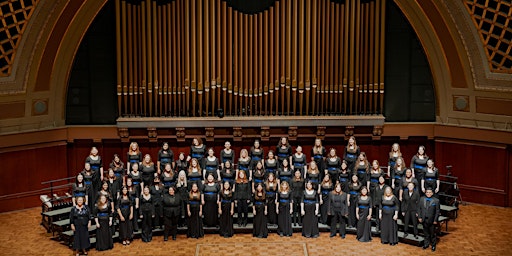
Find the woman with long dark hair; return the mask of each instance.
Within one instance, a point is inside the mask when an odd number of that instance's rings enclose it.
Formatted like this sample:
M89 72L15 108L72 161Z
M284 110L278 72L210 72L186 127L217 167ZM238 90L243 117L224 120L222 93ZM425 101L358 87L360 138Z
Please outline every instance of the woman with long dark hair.
M346 225L348 214L348 207L350 203L349 198L349 194L343 192L342 188L340 183L337 183L333 191L329 193L327 203L323 202L327 205L328 213L331 217L330 230L330 237L335 237L337 232L336 228L338 224L339 226L338 230L341 238L345 238L346 232Z
M117 211L119 218L119 238L123 245L128 245L133 237L133 228L132 221L134 214L134 206L133 208L134 203L130 197L128 192L128 188L125 186L121 189L121 193L117 205Z
M363 186L360 191L360 195L354 197L355 206L357 222L357 237L358 241L363 242L368 242L372 240L371 235L371 220L373 204L371 197L368 195L368 191L367 187Z
M163 197L162 202L163 206L164 226L165 224L164 233L164 241L168 241L169 234L171 235L173 240L176 240L177 232L177 227L179 219L181 216L182 199L179 193L177 193L175 187L170 187L167 192Z
M291 215L293 212L293 208L291 207L293 202L291 191L289 184L284 180L279 187L279 193L277 194L276 201L277 206L276 210L278 217L278 228L277 233L281 236L292 236L293 232L292 225Z
M188 197L187 212L188 217L189 217L187 237L200 239L199 238L204 236L203 224L202 219L202 209L201 198L202 196L197 183L193 183L190 190Z
M220 216L219 235L227 238L233 236L234 232L233 225L234 203L234 194L229 181L225 181L221 190L220 195L220 200L218 206L219 214Z
M258 183L255 189L254 195L253 208L254 219L253 228L253 236L259 238L265 238L268 236L267 219L267 201L265 192L262 183Z
M315 190L311 181L306 181L305 189L303 193L303 197L301 203L301 214L303 215L302 236L309 238L315 238L319 236L318 220L319 206L318 194L316 190Z
M392 247L398 243L398 231L397 222L400 203L397 197L393 195L391 188L387 187L384 192L384 195L380 203L379 218L381 221L381 243L385 244L389 243Z

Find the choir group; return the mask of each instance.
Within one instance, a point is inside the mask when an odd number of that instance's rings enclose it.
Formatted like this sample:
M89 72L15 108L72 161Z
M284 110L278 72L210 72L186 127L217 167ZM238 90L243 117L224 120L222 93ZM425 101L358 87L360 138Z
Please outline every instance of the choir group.
M164 241L170 237L175 241L178 226L187 227L187 238L199 238L204 236L203 226L218 227L220 236L229 237L234 235L233 225L235 212L238 226L248 226L248 212L253 212L253 237L264 238L268 236L268 226L277 226L277 233L281 236L292 236L294 226L302 226L302 236L314 238L319 236L319 223L329 225L331 238L339 234L341 238L345 238L347 226L356 228L358 241L367 242L372 240L371 231L373 218L381 235L381 243L393 245L398 243L398 218L404 218L404 237L409 235L418 236L417 223L422 223L425 237L424 250L431 244L432 251L436 250L436 238L434 230L439 216L440 204L435 195L439 190L438 171L433 162L426 154L424 146L420 146L407 167L398 144L392 144L387 168L383 168L376 159L370 162L356 143L355 137L350 137L342 155L333 148L327 152L320 139L315 139L309 159L298 145L293 152L287 138L283 136L275 149L265 153L259 142L255 141L250 150L242 149L237 159L229 141L217 156L212 148L207 149L200 138L194 138L188 155L182 152L176 158L168 143L164 142L155 159L149 154L143 155L135 141L130 144L125 165L119 155L114 155L108 169L104 172L102 159L94 146L86 159L84 168L77 176L73 188L73 207L70 214L70 223L75 235L73 246L77 253L87 253L86 249L90 246L88 231L91 225L96 225L96 250L107 250L113 247L112 236L117 229L121 243L128 246L132 240L134 231L140 230L142 242L151 242L154 227L163 228Z

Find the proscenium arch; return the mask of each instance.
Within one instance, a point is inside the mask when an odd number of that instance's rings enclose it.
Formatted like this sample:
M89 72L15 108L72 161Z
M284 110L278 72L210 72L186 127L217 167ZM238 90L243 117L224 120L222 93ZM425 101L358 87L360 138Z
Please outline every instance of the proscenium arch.
M457 65L464 70L460 63L452 63L446 56L447 51L444 48L443 42L447 40L453 42L453 37L446 37L440 38L437 34L427 14L424 10L416 1L404 0L394 0L405 16L415 31L419 39L424 50L431 68L436 98L436 115L439 122L444 122L448 115L449 110L451 106L451 86L453 82L453 72L452 65ZM75 55L89 27L108 0L85 0L74 16L61 40L59 49L54 59L50 83L54 101L51 107L56 111L61 110L54 113L54 120L61 125L65 123L66 100L68 83L73 65ZM464 79L468 83L472 81L468 79Z

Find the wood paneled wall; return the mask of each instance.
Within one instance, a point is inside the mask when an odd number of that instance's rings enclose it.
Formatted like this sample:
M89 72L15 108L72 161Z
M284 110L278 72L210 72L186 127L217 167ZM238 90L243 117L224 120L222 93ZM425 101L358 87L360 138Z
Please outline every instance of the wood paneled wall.
M384 82L385 0L365 1L358 0L337 2L329 0L280 0L267 10L256 14L244 14L228 6L226 1L218 0L135 1L116 0L117 70L117 89L120 116L215 116L221 108L225 115L253 116L258 115L278 115L381 114L383 109Z

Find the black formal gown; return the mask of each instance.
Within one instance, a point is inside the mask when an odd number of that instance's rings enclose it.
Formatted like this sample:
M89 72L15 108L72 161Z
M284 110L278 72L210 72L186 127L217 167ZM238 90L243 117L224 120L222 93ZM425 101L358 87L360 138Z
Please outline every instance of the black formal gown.
M158 153L158 160L160 163L160 170L162 173L165 169L165 165L169 163L171 165L174 160L174 155L173 151L169 148L166 150L160 149Z
M423 180L424 180L424 189L431 188L434 193L437 188L437 180L439 179L438 174L438 169L436 168L432 169L434 170L430 170L426 169Z
M292 157L292 164L294 169L294 173L296 170L300 170L303 177L304 173L304 169L307 164L307 161L306 156L303 152L301 155L293 154Z
M164 188L164 191L169 191L167 190L171 187L174 187L176 184L176 180L178 175L174 171L168 172L164 172L166 171L162 172L161 177L162 184Z
M218 175L217 171L219 167L219 160L215 157L210 158L209 156L205 158L205 177L208 177L208 175L212 174L214 178L214 180L216 180L218 179Z
M204 200L203 211L204 221L204 225L208 227L213 227L218 226L218 195L220 188L216 182L211 184L205 184L203 190Z
M320 194L323 203L320 206L320 223L330 225L328 212L329 210L329 203L328 205L329 200L329 196L330 192L334 189L334 187L333 183L322 183L320 186L321 194Z
M290 185L292 190L292 204L293 209L292 216L292 223L293 221L294 225L298 225L301 226L302 224L301 206L300 205L302 201L303 191L304 193L305 185L304 180L302 179L296 180L295 178L291 181Z
M268 177L268 174L273 173L277 178L277 173L279 168L278 164L279 164L278 160L274 159L266 159L264 163L264 167Z
M167 240L170 234L175 240L177 233L177 229L178 223L182 213L182 198L178 192L173 195L167 193L163 197L162 202L163 208L164 226L165 224L164 231L164 240Z
M304 209L305 213L303 217L302 234L305 237L310 238L314 238L319 236L318 217L315 213L316 209L316 206L319 202L317 193L314 189L312 194L309 194L306 189L303 193L302 203L304 204Z
M426 155L422 160L418 155L414 155L411 160L410 167L410 168L414 170L414 177L419 181L424 178L423 177L424 173L427 166L427 162L429 158Z
M142 174L142 182L144 182L144 186L150 186L153 184L154 176L157 171L156 166L156 165L152 163L148 165L145 164L141 164L139 169Z
M201 199L200 195L190 198L189 196L188 204L190 208L191 215L189 217L188 227L188 231L187 236L193 238L199 238L204 236L203 223L202 218L199 213L200 213L200 209Z
M292 221L290 213L290 209L292 204L292 194L288 192L286 193L281 192L277 194L277 196L279 213L278 216L278 228L277 233L281 236L292 236L293 232L292 225Z
M311 150L311 155L316 163L320 171L323 173L323 172L326 168L324 164L324 158L326 154L326 150L325 147L317 148L314 145Z
M359 193L361 187L361 183L355 184L350 183L352 184L349 184L350 204L349 209L348 226L351 227L356 227L357 222L356 213L356 204Z
M266 200L265 192L263 191L263 195L259 196L258 197L257 192L256 192L254 196L254 201L253 201L256 212L255 217L254 215L253 232L253 236L256 237L261 238L265 238L268 236L267 217L265 214L265 209L267 201Z
M83 205L81 210L76 207L72 207L69 218L70 220L70 224L73 224L75 227L73 249L78 250L87 250L90 246L90 242L89 237L88 224L91 218L91 211L87 205Z
M124 221L119 220L119 237L120 241L123 241L128 240L133 238L133 222L129 219L134 203L130 198L131 197L125 198L121 196L118 200L117 206L120 211L122 216L124 217Z
M276 203L275 201L276 199L277 183L276 183L272 185L266 185L266 189L267 207L267 216L268 224L273 224L273 225L277 224L277 220Z
M205 167L204 159L206 152L206 146L203 144L199 146L192 145L190 149L190 157L193 158L197 159L198 162L201 167L201 169L204 169Z
M152 230L153 216L155 216L155 201L153 196L149 196L149 198L145 198L142 194L139 199L140 213L141 217L142 215L142 220L141 224L142 228L141 239L144 242L150 242L152 239Z
M330 176L332 181L334 182L338 180L339 178L339 174L342 162L342 160L338 157L333 158L329 157L327 157L327 159L325 161L325 168Z
M87 205L89 209L94 209L94 206L96 202L96 197L97 191L98 191L94 185L94 177L95 173L93 172L86 172L85 170L80 173L83 175L84 179L84 183L86 187L85 191L87 196Z
M342 189L343 192L348 193L349 193L350 189L349 188L349 182L351 178L351 171L347 170L349 169L341 170L341 168L338 177L338 181L340 182Z
M275 152L276 152L279 164L281 166L284 159L289 159L289 158L292 154L292 147L290 146L282 145L284 146L277 147ZM293 163L288 163L291 164Z
M401 167L400 169L394 168L396 167L391 167L390 169L391 181L394 185L393 194L398 197L399 197L399 193L401 186L400 188L400 183L402 178L405 174L405 167Z
M257 163L261 161L264 157L264 150L260 147L258 150L253 147L252 146L249 152L249 155L251 159L251 161L250 168L254 170L254 168L256 168Z
M112 216L112 209L110 203L106 203L105 207L101 207L95 206L94 217L98 219L98 223L100 224L100 227L96 229L96 250L100 251L112 249L113 247L112 230L109 225L110 219Z
M369 166L365 164L362 165L357 162L356 163L354 168L354 172L358 177L359 183L360 181L363 186L366 186L368 181L369 181Z
M225 163L226 161L230 161L232 165L234 164L235 160L235 154L234 150L230 149L228 152L224 149L223 149L220 154L220 159L222 163Z
M372 203L372 199L369 195L365 198L360 197L362 196L357 196L355 201L355 205L359 210L359 219L357 223L357 234L356 238L361 242L368 242L372 240L371 233L371 220L367 219L371 208L373 207Z
M349 149L348 146L346 146L344 151L344 155L343 159L347 162L348 168L349 170L353 170L354 168L355 163L360 153L360 149L357 145L355 149Z
M382 210L381 231L381 243L390 243L394 244L398 243L398 232L397 221L393 219L395 212L399 210L400 203L397 197L393 196L391 199L387 199L383 196L381 201L380 206Z
M220 193L221 207L222 213L220 217L220 222L219 235L225 237L232 237L234 233L233 222L233 217L231 214L231 210L233 206L234 202L234 196L232 192L230 190L227 194L223 189Z

